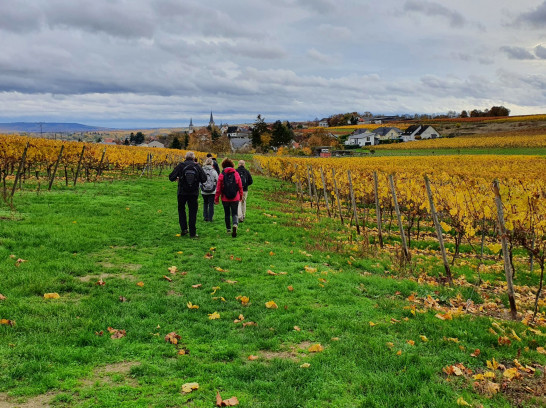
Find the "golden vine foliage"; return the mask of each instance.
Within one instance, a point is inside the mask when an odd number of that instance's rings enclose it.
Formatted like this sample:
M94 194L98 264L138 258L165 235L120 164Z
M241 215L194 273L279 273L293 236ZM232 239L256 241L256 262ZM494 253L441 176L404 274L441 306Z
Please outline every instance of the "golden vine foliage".
M473 237L484 222L495 225L498 220L491 183L496 179L500 180L506 227L511 233L527 242L534 239L537 248L544 248L546 242L546 158L537 156L476 155L472 156L392 157L331 159L327 158L291 158L256 156L255 159L262 169L271 175L295 183L299 182L308 186L308 169L313 172L318 190L322 191L320 167L324 172L327 189L333 190L333 168L336 174L336 182L343 200L349 197L349 184L347 170L351 170L354 193L357 201L370 205L375 202L373 172L379 172L379 200L383 208L391 208L392 201L388 178L388 174L395 174L398 200L407 216L416 215L423 211L431 212L424 181L425 174L429 176L437 209L441 216L444 230L454 230L462 236Z
M62 144L64 149L60 165L70 167L77 165L84 145L85 149L81 165L88 168L98 168L105 150L103 165L111 170L123 170L133 167L142 167L147 163L148 155L152 153L154 165L174 165L184 160L186 151L174 149L163 149L117 145L106 145L78 142L70 142L20 136L0 135L0 168L6 169L16 165L20 161L27 142L29 146L25 163L37 170L45 170L53 166L57 160ZM196 156L201 159L205 157L205 153L196 152Z

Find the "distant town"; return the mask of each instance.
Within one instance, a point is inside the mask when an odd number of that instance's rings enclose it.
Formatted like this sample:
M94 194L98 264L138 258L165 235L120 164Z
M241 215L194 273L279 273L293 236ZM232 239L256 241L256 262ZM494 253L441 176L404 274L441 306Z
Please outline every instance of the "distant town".
M280 149L289 150L293 153L309 155L313 152L327 153L332 150L368 149L374 145L458 136L456 122L451 126L446 126L444 121L440 127L434 124L441 119L450 122L462 119L477 117L500 117L509 115L509 109L495 106L483 111L476 109L459 113L451 111L444 115L374 115L368 111L363 114L353 112L333 115L329 117L310 121L294 122L278 120L268 124L260 114L253 123L241 124L216 123L212 112L207 126L194 126L191 117L187 126L173 128L130 130L111 129L88 126L75 123L0 123L0 132L34 136L54 139L100 143L107 145L128 145L161 148L188 149L221 152L261 152L276 151Z

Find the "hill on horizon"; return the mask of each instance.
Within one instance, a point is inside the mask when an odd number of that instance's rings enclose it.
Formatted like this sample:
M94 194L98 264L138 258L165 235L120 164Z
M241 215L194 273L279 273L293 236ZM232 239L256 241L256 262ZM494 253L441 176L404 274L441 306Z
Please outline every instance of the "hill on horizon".
M34 122L13 122L11 123L0 123L0 132L17 132L40 133L40 132L47 133L80 132L99 131L108 130L108 128L84 125L77 123L42 123Z

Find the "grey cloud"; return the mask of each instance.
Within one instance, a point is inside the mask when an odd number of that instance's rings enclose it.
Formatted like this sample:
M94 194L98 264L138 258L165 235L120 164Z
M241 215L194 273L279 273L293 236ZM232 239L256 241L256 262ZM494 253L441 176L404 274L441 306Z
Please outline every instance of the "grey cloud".
M336 5L334 1L328 0L296 0L296 3L302 6L317 12L324 13L331 12L336 10Z
M546 47L541 46L543 45L539 45L535 47L534 51L536 56L541 59L546 59Z
M456 11L450 9L438 3L426 1L408 0L404 5L404 11L417 12L424 14L428 16L435 17L439 16L448 18L452 27L461 27L465 25L466 21L462 14Z
M330 64L333 62L333 58L325 54L324 54L313 48L307 51L306 55L313 60L317 61L324 64Z
M523 47L511 46L504 46L500 48L500 50L507 54L508 58L516 60L526 60L535 59L535 56L530 52L524 48Z
M529 25L534 28L546 28L546 0L534 10L526 12L519 15L515 20L515 24L520 26L525 25Z

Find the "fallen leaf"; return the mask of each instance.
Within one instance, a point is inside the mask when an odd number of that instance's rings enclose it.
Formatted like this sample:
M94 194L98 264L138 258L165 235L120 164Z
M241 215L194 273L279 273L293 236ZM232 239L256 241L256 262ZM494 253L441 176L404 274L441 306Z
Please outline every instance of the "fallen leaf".
M511 340L508 337L504 336L500 336L498 339L498 344L501 345L509 345L511 344Z
M122 302L126 302L127 300L128 299L123 296L119 296L119 301Z
M245 319L243 315L241 313L238 317L238 319L235 319L234 322L236 324L241 322Z
M541 354L546 354L546 349L543 347L537 347L536 351Z
M462 406L472 406L469 403L464 400L462 396L457 399L457 405Z
M173 344L178 344L178 340L182 339L180 338L182 337L175 332L170 332L164 338L166 342Z
M497 393L500 389L500 384L495 383L491 381L486 381L483 387L485 393L491 395L493 395Z
M96 285L100 286L104 286L105 285L105 281L101 278L96 282Z
M218 318L220 318L220 314L217 312L213 312L212 314L208 314L210 320L220 319Z
M304 363L300 365L300 368L308 368L310 367L310 363Z
M277 273L275 273L275 272L271 270L267 270L267 274L270 275L277 275Z
M270 251L269 255L272 256L274 256L275 255L273 251Z
M191 286L193 287L191 288L199 288L203 285L201 284L196 284Z
M224 281L229 284L235 284L239 281L228 280Z
M372 327L376 326L376 324L374 322L370 321L369 322L369 326Z
M309 352L322 352L324 349L324 347L318 343L317 344L311 345L308 349Z
M390 342L387 342L386 344L389 348L393 348L394 347L394 343Z
M11 327L15 326L15 322L14 320L4 319L0 319L0 325L4 325L13 326Z
M172 274L176 274L176 273L178 270L176 266L172 266L168 268L169 272Z
M180 349L179 349L177 354L180 355L189 355L189 350L184 348Z
M222 399L218 391L217 390L216 401L216 406L222 407L223 406L234 406L239 404L238 398L234 396L228 399L224 400L222 400Z
M136 283L137 286L142 287L144 286L144 282L140 281Z
M243 322L243 327L250 326L257 326L257 323L253 322L254 321L251 321L247 322Z
M60 297L61 296L57 293L45 293L44 295L44 299L59 299Z
M224 272L226 271L222 268L220 267L215 267L214 269L219 272Z
M416 343L412 340L407 340L406 343L412 346L416 345L414 344Z
M95 335L99 336L103 336L104 332L102 330L99 332L95 332Z
M429 341L427 337L423 335L421 335L420 338L423 342L427 342Z
M475 351L469 355L471 355L471 357L475 357L479 356L481 352L480 349L475 349Z
M259 359L259 356L253 355L249 355L248 360L253 361Z
M6 297L4 295L0 294L0 300L6 300Z
M520 377L521 375L516 367L508 369L506 369L503 373L503 377L508 379L509 380Z
M15 264L16 267L19 267L21 263L27 262L28 261L21 258L18 258Z
M439 313L434 316L441 320L452 320L452 316L450 312L446 312L448 313L442 314Z
M187 308L192 309L199 309L199 306L197 305L192 304L192 302L187 302Z
M400 356L402 354L402 350L398 350L396 354Z
M193 383L186 383L182 385L182 392L185 393L189 393L195 390L199 389L199 384L195 382Z
M317 272L317 268L309 267L310 266L306 266L304 267L306 272L311 273L315 273Z
M121 330L115 329L111 327L108 327L108 330L111 334L111 338L114 339L119 339L125 336L126 334L126 330Z
M491 361L487 360L486 363L488 368L492 370L496 370L499 366L498 362L493 357Z
M213 290L213 292L211 292L211 295L214 295L218 289L219 291L220 289L221 288L217 286L212 288Z
M290 285L287 287L288 291L292 292L294 289L292 285Z
M270 301L265 303L266 308L271 309L278 309L278 308L277 304L273 301Z
M165 275L163 275L163 278L169 282L172 282L173 280L167 276Z
M301 328L298 326L294 326L293 328L294 330L299 332L300 330L301 332Z
M241 303L244 307L245 306L249 303L249 298L246 296L238 296L236 299L241 301Z

